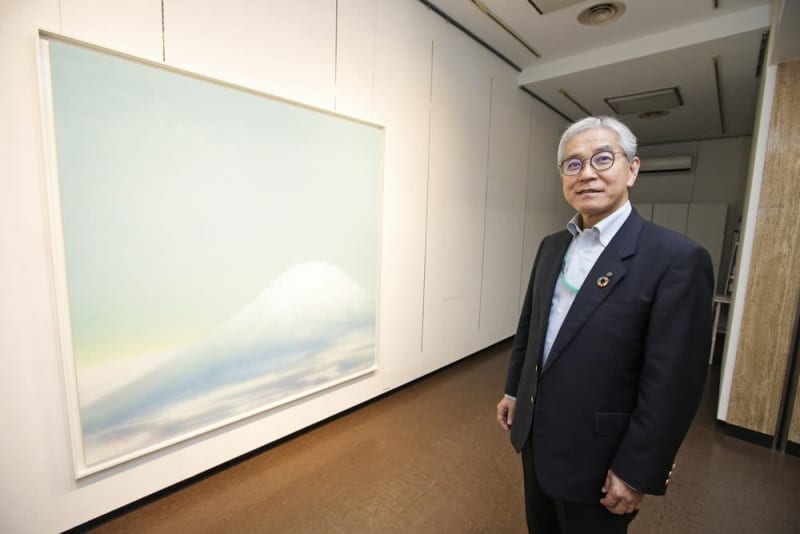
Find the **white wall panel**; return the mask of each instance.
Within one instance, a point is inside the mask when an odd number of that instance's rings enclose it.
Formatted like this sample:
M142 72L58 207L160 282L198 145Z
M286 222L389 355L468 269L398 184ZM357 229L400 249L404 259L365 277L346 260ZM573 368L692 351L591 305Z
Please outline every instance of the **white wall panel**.
M155 61L162 61L162 0L142 0L134 2L123 0L60 0L61 10L62 32L70 36L109 48L129 53Z
M336 3L326 0L265 1L231 0L223 3L213 0L165 0L165 38L166 60L169 64L301 102L329 109L333 109L334 93L336 24Z
M715 275L715 281L719 281L720 269L725 233L728 205L720 203L690 203L688 213L686 235L704 246L711 256Z
M731 205L742 205L744 197L746 169L750 154L750 147L751 137L736 137L730 138L706 140L699 142L695 168L696 182L694 188L692 202L721 202Z
M641 217L648 221L652 221L653 209L653 203L641 203L635 202L637 203L633 203L633 207L634 207Z
M59 6L56 0L33 0L0 3L0 132L0 353L4 370L0 377L0 414L4 436L0 443L0 531L17 533L60 531L49 518L50 497L68 491L74 484L70 476L70 458L64 418L63 395L56 340L45 199L36 56L38 28L59 30Z
M631 199L634 203L645 202L678 203L691 201L694 182L694 175L692 171L682 173L651 173L639 174L636 182L631 191Z
M462 39L457 29L447 25L436 33L433 55L429 180L428 188L427 231L423 337L423 349L431 360L443 365L462 356L478 326L489 132L490 75L480 49L473 43Z
M650 157L685 155L693 156L694 166L692 171L671 173L640 173L634 186L631 190L631 198L634 203L640 202L651 203L657 202L664 203L670 203L691 202L695 180L695 170L697 162L698 143L694 142L686 143L672 143L656 145L643 146L639 148L638 155L643 159Z
M531 130L528 157L528 165L525 224L522 265L522 274L519 292L518 310L521 308L536 253L542 239L549 234L566 227L567 222L574 212L564 199L557 164L557 150L560 137L567 125L567 121L552 112L539 102L533 101L531 108Z
M752 137L741 137L700 141L696 169L696 181L693 202L724 203L728 206L723 245L720 263L725 266L729 265L731 244L734 231L739 228L744 209L745 189Z
M489 164L485 220L480 310L479 320L480 340L484 345L498 341L513 334L516 328L518 313L518 295L522 274L523 237L525 222L525 198L527 177L531 98L516 87L512 73L507 68L495 70L492 85Z
M373 111L373 87L377 14L378 8L374 0L339 0L337 4L338 8L336 16L337 24L336 42L335 101L335 109L342 113L368 119ZM395 47L402 48L401 41L395 43Z
M379 364L385 388L394 387L419 377L422 369L431 370L423 361L421 349L426 217L432 47L431 16L419 2L400 2L386 0L377 4L375 55L375 120L385 125L382 252L381 267L379 350Z
M688 203L655 203L653 207L653 215L652 222L659 225L669 228L682 234L686 233L688 214Z

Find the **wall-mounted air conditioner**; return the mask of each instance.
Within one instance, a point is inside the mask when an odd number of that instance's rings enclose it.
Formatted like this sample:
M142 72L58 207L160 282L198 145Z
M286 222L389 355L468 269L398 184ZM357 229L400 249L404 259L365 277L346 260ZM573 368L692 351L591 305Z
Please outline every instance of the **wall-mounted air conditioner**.
M693 159L691 155L681 155L677 156L641 157L640 173L669 173L690 172L692 168Z

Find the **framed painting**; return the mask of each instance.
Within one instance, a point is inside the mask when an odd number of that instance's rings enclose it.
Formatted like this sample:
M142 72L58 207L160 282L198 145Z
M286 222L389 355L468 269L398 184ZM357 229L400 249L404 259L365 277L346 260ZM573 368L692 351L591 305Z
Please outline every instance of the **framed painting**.
M377 368L376 334L383 129L379 126L42 32L40 39L40 66L53 249L64 372L76 477L85 476L369 373Z

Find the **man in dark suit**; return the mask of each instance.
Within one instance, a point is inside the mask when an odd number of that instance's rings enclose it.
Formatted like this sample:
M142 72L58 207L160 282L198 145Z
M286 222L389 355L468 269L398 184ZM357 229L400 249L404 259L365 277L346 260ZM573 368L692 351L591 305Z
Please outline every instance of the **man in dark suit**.
M631 207L627 190L635 184L640 163L636 153L636 138L624 124L610 117L588 117L570 126L561 137L558 158L564 196L577 213L566 229L543 239L534 263L512 351L504 396L496 407L500 427L510 431L513 447L522 454L528 527L534 534L624 533L639 508L643 494L664 495L674 467L674 459L699 404L704 385L710 341L713 282L712 263L705 249L682 235L643 220Z

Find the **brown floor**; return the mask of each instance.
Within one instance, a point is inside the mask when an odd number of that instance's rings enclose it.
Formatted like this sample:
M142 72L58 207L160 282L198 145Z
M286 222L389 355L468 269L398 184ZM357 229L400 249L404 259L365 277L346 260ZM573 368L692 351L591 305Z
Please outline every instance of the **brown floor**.
M520 461L494 420L494 408L501 391L511 342L506 341L378 400L114 518L95 528L94 533L188 532L359 533L525 533ZM718 367L713 367L707 397L678 456L678 465L666 497L646 497L641 513L630 528L631 534L753 533L800 534L800 458L775 454L765 448L724 435L714 420Z

